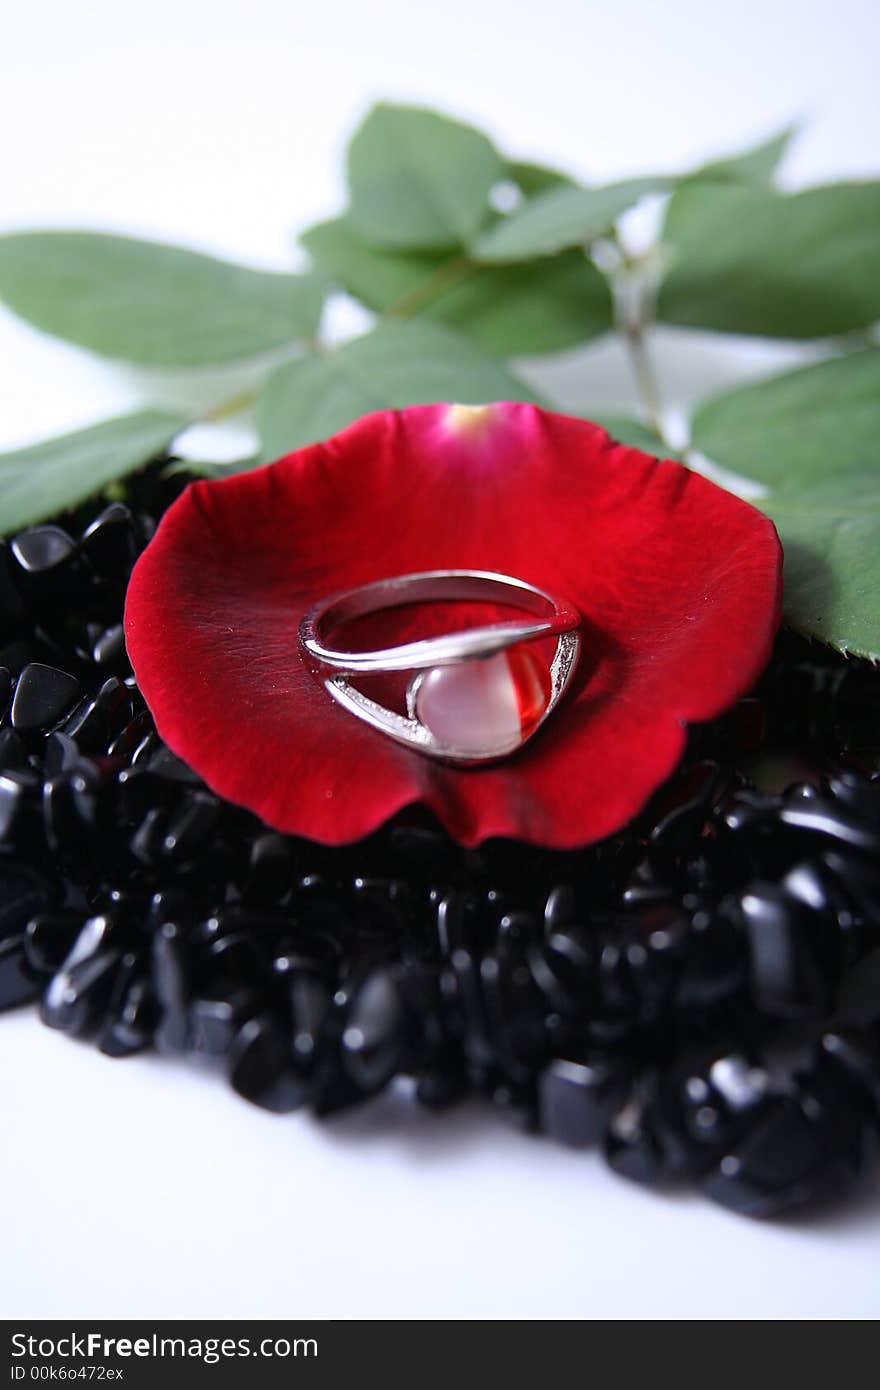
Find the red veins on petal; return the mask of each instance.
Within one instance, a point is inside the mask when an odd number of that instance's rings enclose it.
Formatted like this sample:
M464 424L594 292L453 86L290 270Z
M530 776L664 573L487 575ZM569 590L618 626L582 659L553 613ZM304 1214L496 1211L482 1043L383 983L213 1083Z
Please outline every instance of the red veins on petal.
M475 408L434 405L368 415L324 443L300 449L274 464L224 480L193 483L169 510L133 572L126 604L126 636L133 667L162 737L213 789L282 830L334 845L362 837L406 805L422 802L465 845L502 835L555 847L579 846L612 833L631 818L674 767L683 748L685 723L715 717L751 686L768 658L781 609L781 548L772 522L751 506L681 465L617 444L598 426L518 402ZM387 739L336 705L301 663L296 627L307 608L335 591L401 573L440 568L474 568L514 575L573 602L583 615L583 654L572 686L545 725L517 755L489 767L465 769L440 764ZM514 657L519 715L525 728L545 694L530 653ZM399 612L377 619L385 640L404 640L411 617Z

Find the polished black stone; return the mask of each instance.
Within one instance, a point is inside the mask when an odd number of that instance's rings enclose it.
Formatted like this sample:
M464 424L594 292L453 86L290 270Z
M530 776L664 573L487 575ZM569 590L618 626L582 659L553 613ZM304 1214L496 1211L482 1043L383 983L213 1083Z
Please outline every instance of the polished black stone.
M349 1077L359 1089L365 1092L375 1092L387 1083L400 1067L406 1048L406 1015L398 984L389 970L378 969L370 973L356 991L349 1007L342 1037L342 1063Z
M39 776L28 767L0 771L0 844L6 841L11 843L29 830L30 823L34 820L40 784Z
M0 730L0 772L9 771L21 771L27 767L27 751L21 738L14 730L8 728Z
M800 905L774 884L755 881L740 898L739 906L748 936L750 987L758 1007L769 1014L792 1018L821 1014L828 1006L833 984L813 946L807 921Z
M159 1016L159 1009L150 979L145 973L141 958L133 953L122 957L118 967L103 1023L96 1041L101 1052L110 1057L127 1057L151 1047Z
M301 1107L309 1098L309 1083L293 1065L288 1036L282 1024L268 1013L246 1021L234 1039L229 1058L229 1077L234 1090L246 1100L276 1113L286 1113Z
M33 970L27 957L23 934L0 938L0 1011L27 1004L38 998L44 985L44 980Z
M56 724L77 699L81 689L79 681L72 675L57 668L39 663L31 663L22 670L17 683L10 716L13 728L19 731L47 730Z
M175 923L166 922L155 933L152 944L152 982L159 1009L159 1021L155 1035L155 1044L160 1051L174 1053L184 1051L188 1041L188 1010L190 990L190 974L188 954L183 933Z
M809 1097L777 1096L744 1140L723 1158L704 1183L704 1191L714 1200L739 1213L760 1217L772 1216L841 1190L861 1175L863 1126L851 1116L843 1127L834 1122L840 1117L810 1106Z
M572 1147L594 1146L601 1141L610 1115L620 1103L627 1090L632 1070L624 1064L600 1057L578 1061L561 1058L554 1059L538 1076L538 1094L540 1129L550 1137Z
M72 950L75 941L84 924L82 916L76 912L68 911L43 912L30 916L25 933L25 951L31 968L40 974L51 975L60 969Z
M75 543L70 535L60 527L52 524L37 526L22 532L13 540L11 548L13 555L23 570L30 574L36 574L55 569L70 559L76 551Z
M129 569L137 555L139 547L133 515L124 503L114 502L104 509L85 530L82 537L81 548L95 572L102 577L115 578Z

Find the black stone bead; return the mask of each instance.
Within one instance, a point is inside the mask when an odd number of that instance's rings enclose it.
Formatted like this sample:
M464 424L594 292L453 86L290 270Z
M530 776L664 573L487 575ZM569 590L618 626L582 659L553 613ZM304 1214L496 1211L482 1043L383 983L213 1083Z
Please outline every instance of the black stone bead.
M291 1051L298 1069L305 1074L313 1066L318 1053L321 1036L330 1011L331 992L323 978L309 969L304 969L295 965L280 973L282 980L286 977L291 1027Z
M287 1033L282 1024L271 1015L264 1013L245 1022L234 1039L229 1058L229 1079L235 1091L245 1099L274 1113L287 1113L301 1107L309 1098L309 1083L293 1065Z
M260 994L244 988L231 985L200 993L190 1003L188 1019L188 1046L191 1052L210 1057L222 1057L227 1055L246 1021L261 1011Z
M96 949L81 953L78 949L81 940L88 931L88 925L83 930L61 969L51 980L43 996L41 1014L43 1022L49 1026L74 1036L84 1036L93 1031L102 1020L111 998L115 975L124 954L118 949Z
M13 729L0 729L0 772L15 771L20 771L27 768L27 752L25 746L20 737Z
M401 1066L406 1050L406 1015L397 981L389 969L377 969L368 974L354 994L350 1004L342 1037L342 1064L353 1083L363 1092L372 1093L382 1088Z
M861 1122L851 1115L842 1129L838 1125L840 1114L829 1113L824 1107L811 1105L809 1096L777 1096L742 1142L722 1158L717 1168L707 1178L702 1186L710 1198L733 1210L750 1216L767 1217L840 1191L859 1178L862 1164L861 1144L865 1136Z
M25 614L25 608L19 586L14 577L17 567L12 559L8 543L0 539L0 639L5 638L21 624Z
M80 752L72 738L63 733L56 731L49 736L44 744L43 763L44 776L48 779L53 779L67 772L80 764Z
M604 1140L604 1155L610 1167L622 1176L646 1185L656 1185L666 1178L662 1150L651 1123L651 1097L653 1078L646 1074L635 1084L626 1100L610 1121Z
M189 963L181 929L175 923L164 923L153 936L151 978L160 1013L160 1019L155 1036L156 1047L162 1052L175 1053L185 1051L188 1039L188 1009L190 993L190 974Z
M814 948L803 909L775 885L758 881L750 885L748 891L741 895L739 905L748 939L751 996L759 1010L772 1015L793 1018L818 1015L828 1008L832 985Z
M18 680L11 710L12 727L21 732L50 728L57 723L78 698L81 689L79 681L67 672L39 663L29 663L21 673Z
M56 894L53 886L46 878L22 865L17 865L0 858L0 939L9 935L18 935L24 931L30 918L52 904Z
M37 820L37 811L40 782L39 776L28 768L0 772L0 843L30 838L30 833Z
M290 892L292 879L292 859L289 839L270 831L255 837L250 849L247 878L242 896L243 903L256 907L269 906L282 902Z
M833 1075L832 1085L839 1085L840 1078L845 1078L849 1085L858 1091L875 1124L880 1125L880 1020L880 1007L877 1008L873 1026L839 1028L825 1033L821 1039L816 1067L827 1069Z
M599 1143L605 1131L609 1117L620 1104L628 1088L631 1076L631 1068L622 1063L598 1056L581 1060L556 1058L540 1074L538 1080L539 1121L541 1130L550 1137L571 1147L588 1147Z
M0 1011L30 1003L39 997L45 982L32 968L26 955L24 934L6 936L0 939Z
M162 843L162 851L165 856L183 860L189 859L206 844L216 827L220 816L220 804L216 797L206 792L193 792L186 797L178 810L168 823Z
M558 884L551 889L545 901L543 916L545 934L548 938L557 930L577 924L578 918L578 907L576 890L572 884Z
M25 933L25 951L32 970L41 974L53 974L60 969L72 950L75 941L84 925L83 915L70 911L38 912L29 919Z
M70 535L57 525L48 524L33 527L20 533L12 542L12 553L22 570L29 574L37 574L56 569L72 558L75 552L75 544Z
M780 820L783 825L853 848L874 856L880 855L880 824L872 824L832 801L826 801L818 798L810 802L784 806L780 814Z
M106 669L124 670L128 666L123 624L117 623L102 631L95 639L92 646L92 658L96 665Z
M140 957L133 953L122 957L103 1024L97 1039L99 1050L106 1055L115 1058L127 1057L150 1047L159 1017L159 1010L149 977L144 973Z
M122 503L113 502L84 530L81 542L81 549L95 572L103 578L118 580L124 577L137 555L139 547L136 535L134 519L129 508Z

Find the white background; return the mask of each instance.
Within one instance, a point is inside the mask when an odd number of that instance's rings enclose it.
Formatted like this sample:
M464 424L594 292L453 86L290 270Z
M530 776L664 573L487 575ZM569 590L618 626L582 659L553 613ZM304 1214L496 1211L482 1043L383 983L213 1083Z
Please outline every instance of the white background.
M693 1197L659 1198L616 1179L595 1159L511 1134L474 1108L436 1121L393 1097L329 1125L266 1115L234 1099L217 1077L148 1057L117 1064L45 1030L28 1013L0 1018L1 1189L4 1194L0 1315L36 1317L190 1316L831 1317L880 1315L880 1200L817 1220L762 1226L735 1219ZM581 0L425 0L325 0L320 4L192 0L48 0L5 13L0 71L0 228L54 224L97 227L163 237L268 266L288 265L295 230L340 205L343 142L375 96L436 103L484 124L507 151L556 162L589 179L676 168L739 147L798 116L807 127L785 169L788 184L876 173L878 20L874 0L742 0L736 5L631 0L624 6ZM135 376L50 342L0 312L0 447L23 443L144 399L175 399L169 383ZM665 333L658 345L673 406L729 375L764 371L792 354ZM565 402L625 406L632 397L614 348L604 345L550 369Z

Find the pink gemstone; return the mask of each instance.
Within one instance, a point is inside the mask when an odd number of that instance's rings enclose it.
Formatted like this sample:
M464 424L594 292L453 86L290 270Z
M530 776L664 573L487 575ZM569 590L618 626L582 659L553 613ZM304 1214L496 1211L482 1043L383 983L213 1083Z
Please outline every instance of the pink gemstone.
M532 731L547 709L551 691L549 672L533 653L525 647L456 665L433 668L425 674L419 687L416 702L416 715L425 726L444 745L464 753L487 754L506 751L515 746Z

